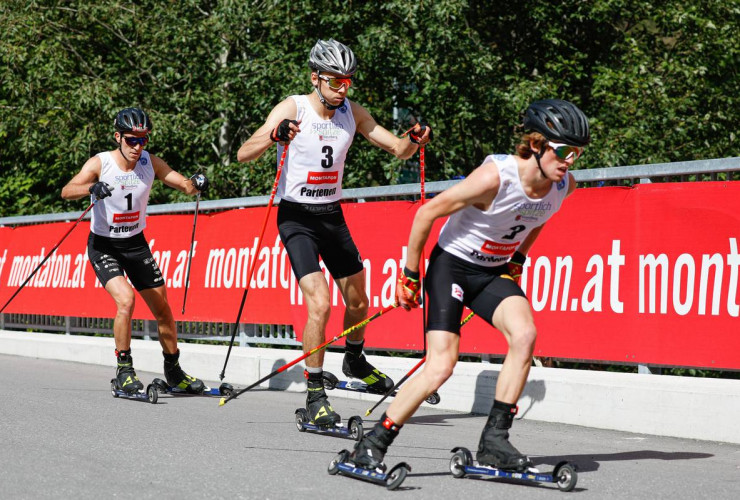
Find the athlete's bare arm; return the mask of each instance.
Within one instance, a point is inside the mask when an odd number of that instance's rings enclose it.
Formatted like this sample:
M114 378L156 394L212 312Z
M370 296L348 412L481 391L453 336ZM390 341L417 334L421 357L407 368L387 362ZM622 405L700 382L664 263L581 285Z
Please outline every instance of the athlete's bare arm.
M61 192L61 197L66 200L76 200L90 195L89 188L99 180L101 174L102 162L98 156L93 156L86 161L79 173L74 176L63 188Z
M357 131L361 133L369 142L401 159L406 159L411 157L418 149L418 145L410 141L409 137L399 138L383 127L379 125L366 109L362 106L350 100Z
M189 195L193 195L199 192L193 185L191 180L174 170L162 159L154 155L149 154L152 162L152 166L156 177L166 185Z
M487 209L497 195L500 183L499 170L493 162L486 162L477 168L464 180L436 196L429 202L420 207L415 216L409 237L406 267L412 271L418 271L420 258L423 247L427 240L433 224L436 219L450 215L472 205L482 210Z
M239 149L237 153L237 161L242 162L248 162L258 159L274 142L270 136L272 132L280 123L283 119L295 120L297 115L297 107L294 99L288 98L276 105L268 116L265 122ZM291 130L295 133L300 132L300 127L291 123Z

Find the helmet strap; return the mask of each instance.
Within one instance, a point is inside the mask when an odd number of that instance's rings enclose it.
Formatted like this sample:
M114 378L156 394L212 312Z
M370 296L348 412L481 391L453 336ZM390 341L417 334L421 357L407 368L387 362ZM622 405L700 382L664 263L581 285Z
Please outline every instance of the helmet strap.
M550 180L546 174L545 173L541 166L540 160L544 153L540 152L534 152L533 155L534 156L539 169L540 173L544 179Z
M319 89L320 84L321 80L319 78L319 83L315 86L315 90L317 94L320 101L325 108L331 111L335 110L339 108L344 104L344 100L338 105L333 105L329 104L327 100L324 97ZM317 76L320 76L321 72L320 71L316 71Z
M119 134L119 138L120 138L118 142L119 147L119 151L126 162L132 161L128 159L124 153L122 149L123 136L123 132L118 132Z

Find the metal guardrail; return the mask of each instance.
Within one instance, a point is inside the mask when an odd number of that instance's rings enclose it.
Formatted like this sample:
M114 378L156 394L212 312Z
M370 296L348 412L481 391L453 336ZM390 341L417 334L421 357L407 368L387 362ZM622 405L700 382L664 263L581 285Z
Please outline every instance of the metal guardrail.
M606 168L572 171L577 182L584 187L627 185L656 182L670 182L740 180L740 157ZM0 317L0 328L82 334L112 335L112 318L86 318L2 313ZM240 324L237 337L239 345L300 345L291 325ZM420 190L420 183L343 190L343 199L363 202L372 199L396 199L402 197L418 198ZM178 338L225 342L229 342L231 324L225 323L187 322L177 322ZM269 196L200 201L199 209L204 212L211 212L268 205ZM0 218L0 226L11 226L76 220L81 212L62 213ZM147 211L148 215L194 212L196 202L150 205ZM156 338L156 325L154 321L136 320L133 325L132 335L147 339ZM432 194L442 192L461 180L425 182L425 192ZM645 366L639 366L640 373L650 373L651 369Z

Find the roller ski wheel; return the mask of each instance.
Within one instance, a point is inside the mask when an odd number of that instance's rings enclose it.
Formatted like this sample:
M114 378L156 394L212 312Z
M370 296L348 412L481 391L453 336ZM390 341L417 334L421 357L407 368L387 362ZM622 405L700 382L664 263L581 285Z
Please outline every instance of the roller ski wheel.
M221 396L230 397L235 392L233 386L227 383L222 383L219 388L211 388L206 386L203 392L199 393L192 393L180 388L169 385L166 381L158 378L155 378L152 382L153 385L159 393L175 396Z
M114 398L119 398L132 399L142 401L148 401L149 403L156 404L158 400L158 391L154 383L147 385L146 391L140 390L131 393L123 391L120 387L118 381L115 377L110 383L111 393Z
M308 432L320 434L327 434L352 439L358 442L364 434L362 418L358 416L351 416L346 427L339 422L331 425L317 425L311 421L308 412L305 408L299 408L295 410L295 423L296 427L299 432Z
M386 473L381 468L375 469L368 469L357 466L350 461L350 452L346 449L340 451L334 459L329 464L327 471L330 475L342 475L374 483L374 484L383 485L389 490L394 490L399 488L411 470L411 468L407 463L403 462L398 463Z
M336 389L354 392L373 394L380 395L384 395L384 393L373 390L364 382L357 380L347 381L339 380L332 372L323 371L323 385L326 390L332 390ZM436 391L426 398L425 402L431 405L437 405L442 400ZM393 391L388 397L394 397L397 395L397 391Z
M577 481L577 469L575 464L564 461L557 464L552 473L542 473L535 469L530 469L523 471L506 470L495 467L477 464L470 451L463 447L457 447L450 451L454 454L450 461L449 468L454 478L462 478L466 476L477 477L494 477L520 480L538 483L554 483L562 491L571 491L575 488Z

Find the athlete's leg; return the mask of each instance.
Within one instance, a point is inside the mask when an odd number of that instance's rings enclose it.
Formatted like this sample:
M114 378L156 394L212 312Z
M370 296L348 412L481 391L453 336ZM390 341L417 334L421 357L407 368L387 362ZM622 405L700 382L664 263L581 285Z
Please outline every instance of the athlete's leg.
M325 341L325 330L331 312L329 288L323 272L313 272L302 277L298 283L308 310L308 315L303 334L303 353L308 352ZM306 366L318 368L323 366L324 353L322 349L305 359Z
M369 303L365 288L365 269L348 277L340 278L335 280L346 305L343 324L345 330L357 324L364 320L367 316ZM364 339L365 326L354 331L347 336L347 340L358 342Z
M497 329L502 332L508 342L509 348L498 379L496 389L496 400L511 404L516 404L525 386L532 361L532 356L537 333L532 312L529 303L525 297L517 296L512 296L504 299L494 311L492 322Z
M426 398L437 390L452 374L458 358L460 335L449 332L439 330L427 332L427 348L426 361L419 373L403 385L385 413L398 425L402 425L411 417Z
M106 291L110 294L116 305L116 314L114 318L113 327L114 337L116 350L121 351L129 351L131 342L131 321L135 304L135 296L133 288L130 286L124 277L119 275L108 280L105 286Z
M154 287L141 290L139 292L149 308L157 322L159 341L163 349L163 353L172 354L177 353L177 335L175 321L167 298L167 294L165 286Z

